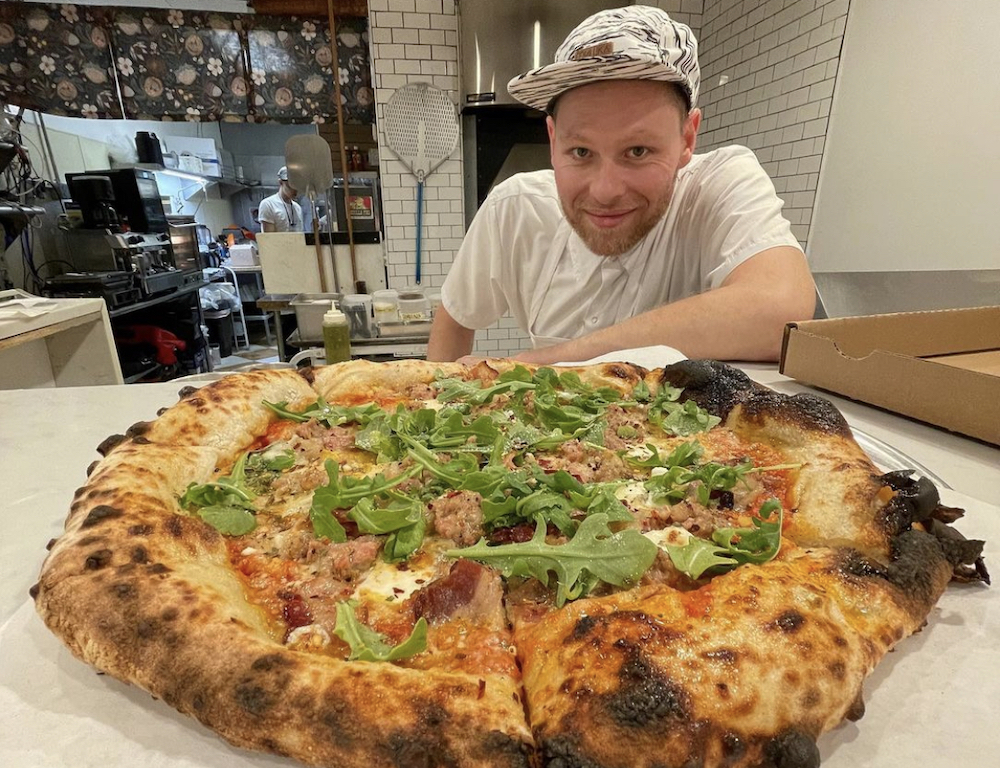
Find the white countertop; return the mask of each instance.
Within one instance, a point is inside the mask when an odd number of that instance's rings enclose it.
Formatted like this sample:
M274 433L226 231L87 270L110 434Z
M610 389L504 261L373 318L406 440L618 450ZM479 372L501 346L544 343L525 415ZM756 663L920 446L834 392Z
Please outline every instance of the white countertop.
M123 433L133 422L155 418L157 409L175 403L183 381L157 384L0 391L0 522L0 732L0 765L16 767L135 764L171 766L227 766L238 762L258 766L292 766L291 762L235 751L163 704L107 678L99 678L73 659L36 617L27 595L43 562L47 540L59 535L75 489L84 483L86 466L99 457L94 448L111 433ZM843 726L821 740L825 768L862 764L875 767L920 764L928 768L980 764L984 748L992 752L993 702L1000 700L1000 678L995 663L1000 654L1000 615L997 588L951 588L931 617L931 625L883 664L866 686L869 714L860 723ZM969 536L988 539L988 565L1000 570L995 554L1000 543L1000 449L856 403L830 396L853 426L919 462L958 492L944 494L946 503L968 508L968 516L956 526ZM779 375L772 366L743 366L754 379L787 393L815 391ZM139 745L130 738L132 725L143 730ZM49 739L64 724L73 735ZM125 720L104 711L108 705ZM46 695L37 686L54 686Z

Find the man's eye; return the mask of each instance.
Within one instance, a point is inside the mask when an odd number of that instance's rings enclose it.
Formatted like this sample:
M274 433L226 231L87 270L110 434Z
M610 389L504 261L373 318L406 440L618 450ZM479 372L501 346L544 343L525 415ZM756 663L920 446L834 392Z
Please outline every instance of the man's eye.
M584 159L589 157L589 150L581 147L577 147L570 150L570 155L576 159Z
M648 148L639 146L628 149L627 155L631 158L640 158L646 156L649 152Z

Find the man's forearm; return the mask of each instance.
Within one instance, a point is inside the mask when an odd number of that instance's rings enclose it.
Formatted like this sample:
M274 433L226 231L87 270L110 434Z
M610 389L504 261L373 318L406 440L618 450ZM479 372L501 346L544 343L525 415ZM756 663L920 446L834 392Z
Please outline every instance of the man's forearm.
M472 351L475 335L475 330L466 328L453 319L442 305L436 310L428 344L427 361L442 362L453 361L468 354Z
M773 262L783 272L781 281L768 270L761 270L762 262L750 273L749 268L730 283L708 292L656 308L617 324L564 343L523 353L517 358L526 362L545 363L588 359L620 349L666 344L690 357L729 360L778 360L784 327L787 322L811 318L814 305L815 289L804 263L797 270L794 258L779 254Z

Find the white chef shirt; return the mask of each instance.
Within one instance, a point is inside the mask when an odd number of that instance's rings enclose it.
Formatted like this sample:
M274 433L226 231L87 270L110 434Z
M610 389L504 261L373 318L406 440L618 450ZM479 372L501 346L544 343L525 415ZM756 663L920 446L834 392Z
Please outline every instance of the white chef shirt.
M294 232L303 231L303 219L301 206L295 201L286 202L278 192L262 200L258 209L258 222L268 222L274 225L277 232Z
M755 254L776 246L800 247L781 211L782 203L752 151L742 146L731 146L696 156L680 171L667 212L648 235L627 253L612 258L592 253L563 217L552 170L518 174L498 185L487 198L470 227L442 288L442 305L460 325L474 329L484 329L509 312L538 348L575 338L662 305L718 287L735 267Z

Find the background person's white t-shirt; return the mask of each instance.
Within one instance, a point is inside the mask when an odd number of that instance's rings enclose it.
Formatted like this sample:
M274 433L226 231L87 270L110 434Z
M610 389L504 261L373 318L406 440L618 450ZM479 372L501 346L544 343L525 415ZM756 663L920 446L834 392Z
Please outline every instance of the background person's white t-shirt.
M258 222L267 222L273 224L276 232L303 231L302 207L294 201L285 202L279 192L262 200L258 208Z
M650 233L628 252L617 257L602 257L591 252L563 217L552 170L519 174L501 183L490 193L471 225L442 288L442 305L457 322L470 329L484 329L508 313L529 333L536 348L578 337L665 304L719 287L734 268L757 253L778 246L800 247L781 211L783 205L767 175L750 149L734 145L694 157L679 173L668 210Z

